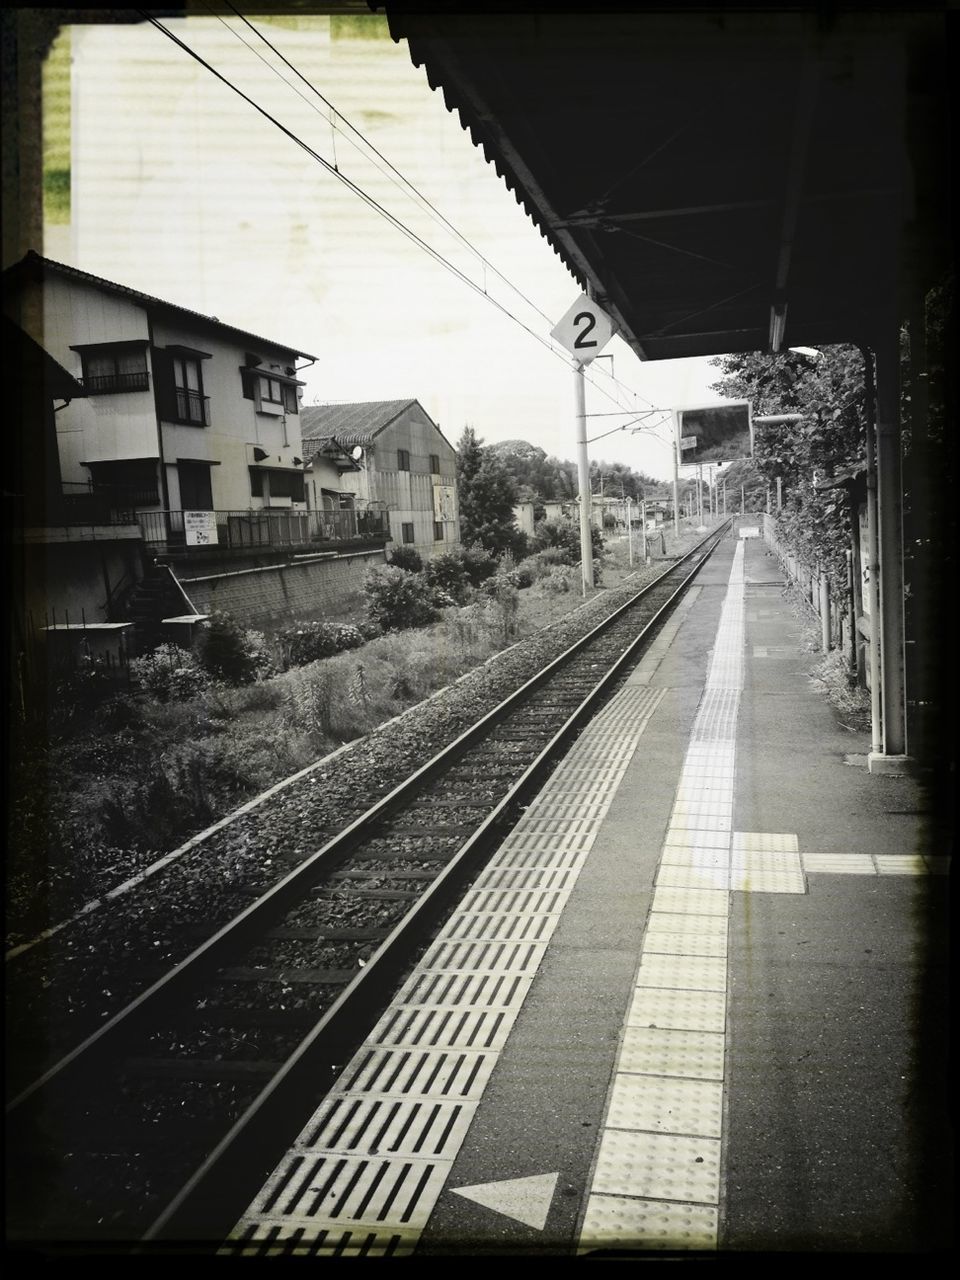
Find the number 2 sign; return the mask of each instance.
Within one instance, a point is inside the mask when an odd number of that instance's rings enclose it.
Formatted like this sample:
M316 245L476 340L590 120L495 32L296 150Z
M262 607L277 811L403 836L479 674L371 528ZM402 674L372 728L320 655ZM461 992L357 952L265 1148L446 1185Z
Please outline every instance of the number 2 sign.
M571 307L551 332L551 336L561 344L582 364L588 363L597 356L613 335L613 323L604 311L586 294L582 294Z

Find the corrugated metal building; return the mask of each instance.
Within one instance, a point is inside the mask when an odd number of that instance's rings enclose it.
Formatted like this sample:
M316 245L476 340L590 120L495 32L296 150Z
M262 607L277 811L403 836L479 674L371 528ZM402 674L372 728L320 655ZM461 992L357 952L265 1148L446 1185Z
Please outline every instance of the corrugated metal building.
M304 456L314 467L308 478L311 506L386 510L389 514L391 534L396 545L412 545L424 557L452 549L460 544L459 513L456 474L456 452L416 399L303 406L301 416ZM334 489L327 462L331 445L355 461L356 470L343 470Z

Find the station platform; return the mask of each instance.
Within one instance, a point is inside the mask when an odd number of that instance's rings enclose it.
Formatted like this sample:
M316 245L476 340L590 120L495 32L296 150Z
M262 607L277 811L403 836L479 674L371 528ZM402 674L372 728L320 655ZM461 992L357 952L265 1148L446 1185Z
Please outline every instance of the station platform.
M466 897L235 1230L230 1252L257 1253L286 1241L311 1254L631 1257L647 1253L932 1253L952 1247L952 1120L948 1088L947 931L949 860L925 827L921 788L912 777L867 773L867 744L843 727L810 679L778 562L760 539L740 538L734 526L628 681L581 736Z

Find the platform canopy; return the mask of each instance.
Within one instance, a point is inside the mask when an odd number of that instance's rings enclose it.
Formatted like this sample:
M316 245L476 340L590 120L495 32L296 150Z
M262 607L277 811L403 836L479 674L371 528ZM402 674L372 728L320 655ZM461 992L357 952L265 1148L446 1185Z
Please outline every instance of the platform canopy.
M579 13L460 12L456 2L427 14L388 2L385 7L394 39L406 38L413 62L422 67L562 259L616 321L624 338L643 360L862 341L906 311L909 300L940 278L949 266L947 20L937 11L844 11L842 5L805 10L653 10L582 6Z

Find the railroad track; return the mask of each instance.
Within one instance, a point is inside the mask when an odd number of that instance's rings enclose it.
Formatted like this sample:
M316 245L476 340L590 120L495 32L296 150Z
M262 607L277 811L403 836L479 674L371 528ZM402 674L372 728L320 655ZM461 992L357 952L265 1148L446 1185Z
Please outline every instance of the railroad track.
M628 673L727 528L724 525L308 858L14 1098L7 1108L11 1239L46 1242L223 1239L303 1119L329 1088L400 982L569 744Z

